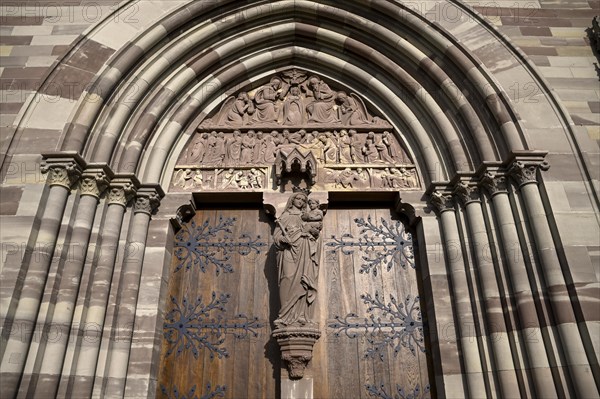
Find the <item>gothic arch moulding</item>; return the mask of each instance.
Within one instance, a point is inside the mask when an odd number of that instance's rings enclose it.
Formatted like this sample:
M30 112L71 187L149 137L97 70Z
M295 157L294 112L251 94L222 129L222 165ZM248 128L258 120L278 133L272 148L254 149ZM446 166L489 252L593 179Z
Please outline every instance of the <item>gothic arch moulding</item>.
M399 192L398 209L409 203L414 207L428 317L432 322L432 346L437 358L433 365L438 395L483 397L497 391L506 396L597 396L598 364L585 312L561 301L561 294L585 302L585 289L570 285L569 261L561 250L561 237L550 215L557 201L546 193L542 176L559 177L546 163L546 148L530 142L533 127L564 138L573 154L572 133L558 103L518 51L475 13L454 0L441 4L462 17L454 21L434 20L398 2L376 1L189 1L146 1L135 22L124 29L111 17L82 35L76 51L68 53L54 69L22 115L19 128L22 133L52 112L51 127L58 131L54 152L44 154L48 181L39 210L40 227L28 239L54 249L60 238L85 249L95 239L107 249L99 257L69 258L63 274L47 283L31 277L48 274L52 261L33 262L34 256L23 256L10 286L9 304L4 309L2 377L8 396L20 390L34 396L52 392L102 396L154 396L158 353L154 348L166 293L161 282L169 263L173 229L171 221L196 189L208 190L210 174L189 159L197 143L207 144L214 131L247 140L251 131L289 128L289 135L313 135L344 141L351 130L363 157L372 156L362 166L373 169L368 182L386 192ZM358 170L344 164L328 167L326 151L280 150L269 168L256 168L240 150L239 164L228 164L218 151L208 166L225 169L210 180L216 192L230 181L235 191L275 189L291 162L329 191L360 180ZM97 44L108 48L106 60L83 91L48 106L40 99L51 86L68 79L69 69L81 52L92 54ZM75 339L38 345L9 334L5 328L15 322L42 325L59 320L73 326L72 337L84 336L77 326L95 322L103 332L97 343ZM303 83L289 84L287 73L296 70L314 76L336 93L336 128L323 131L318 124L334 114L314 102L310 112L304 103L312 89ZM259 108L260 89L273 83L276 75L291 88L276 104L289 111L272 115L267 101ZM539 87L537 102L526 104L510 97L509 87L515 78ZM55 314L44 293L58 287L76 293L63 298L65 313ZM388 164L410 174L385 183ZM77 234L61 235L63 218L77 222ZM523 291L526 298L513 310L501 305ZM535 342L517 340L530 327L542 338ZM84 273L90 276L86 287L72 286ZM494 256L485 257L473 246L490 247ZM392 133L393 145L382 144L385 131ZM133 245L137 251L129 257L117 257ZM540 333L548 324L560 327L550 333ZM505 256L516 247L519 258ZM375 151L363 150L372 139ZM583 182L589 173L580 165ZM534 120L518 116L545 115ZM88 234L97 229L100 239ZM347 167L354 176L344 178Z

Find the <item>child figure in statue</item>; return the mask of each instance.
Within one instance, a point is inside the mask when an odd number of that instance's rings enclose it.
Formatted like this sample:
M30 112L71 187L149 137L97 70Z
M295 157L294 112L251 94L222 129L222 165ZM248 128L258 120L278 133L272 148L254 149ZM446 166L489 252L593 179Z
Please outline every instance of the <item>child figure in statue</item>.
M318 209L320 204L318 200L314 199L308 199L308 204L309 210L302 215L302 220L306 222L308 232L312 235L315 240L318 238L319 234L322 229L322 223L324 215L322 210Z

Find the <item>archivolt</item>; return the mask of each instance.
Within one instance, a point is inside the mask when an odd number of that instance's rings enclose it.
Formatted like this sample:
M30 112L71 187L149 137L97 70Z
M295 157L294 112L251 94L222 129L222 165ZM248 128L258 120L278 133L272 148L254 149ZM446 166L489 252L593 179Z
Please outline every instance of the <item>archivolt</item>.
M351 90L362 93L366 100L396 126L403 140L412 153L426 183L449 180L457 172L475 171L482 161L504 161L512 151L527 148L518 124L502 95L482 66L439 28L401 5L377 1L344 3L305 1L253 2L249 5L224 1L219 4L199 2L178 9L113 56L83 99L67 130L61 149L83 152L84 158L93 162L107 162L116 171L125 173L138 172L144 183L159 182L178 142L185 140L198 122L228 95L280 68L299 66L337 81Z

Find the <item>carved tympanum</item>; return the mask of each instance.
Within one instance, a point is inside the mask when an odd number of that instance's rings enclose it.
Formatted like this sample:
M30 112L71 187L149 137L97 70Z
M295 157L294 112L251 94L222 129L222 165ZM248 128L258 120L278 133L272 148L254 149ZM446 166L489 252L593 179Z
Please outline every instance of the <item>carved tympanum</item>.
M333 89L331 85L319 77L297 69L290 69L273 76L267 83L253 90L241 92L227 99L216 114L202 122L179 158L172 180L172 189L187 191L205 190L230 191L255 190L259 191L274 190L286 185L283 174L301 173L314 189L328 190L369 189L380 190L393 190L419 188L419 181L415 167L393 130L393 126L383 119L370 114L358 94Z

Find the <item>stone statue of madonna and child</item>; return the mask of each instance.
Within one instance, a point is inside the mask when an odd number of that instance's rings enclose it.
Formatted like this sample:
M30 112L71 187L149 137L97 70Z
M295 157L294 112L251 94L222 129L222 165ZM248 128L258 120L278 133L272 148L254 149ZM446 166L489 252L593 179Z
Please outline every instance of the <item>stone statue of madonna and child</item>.
M316 298L319 269L320 242L319 236L323 226L323 212L319 208L319 201L309 198L305 192L296 192L289 197L284 210L276 222L273 238L277 249L277 262L279 274L279 292L281 307L274 325L278 328L312 325L316 323L314 319L314 302Z

